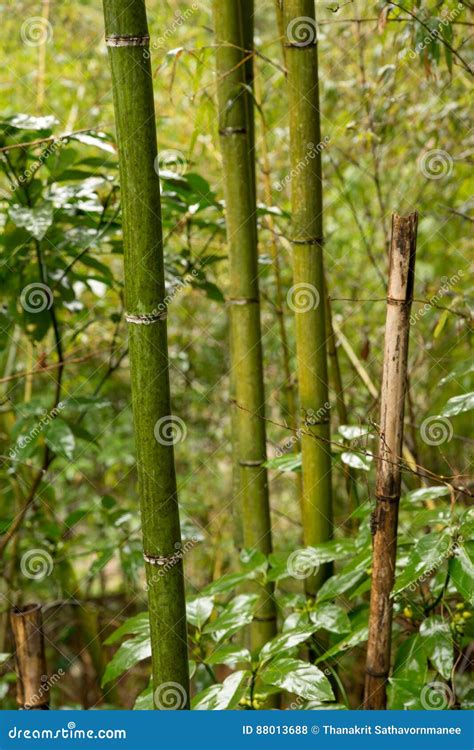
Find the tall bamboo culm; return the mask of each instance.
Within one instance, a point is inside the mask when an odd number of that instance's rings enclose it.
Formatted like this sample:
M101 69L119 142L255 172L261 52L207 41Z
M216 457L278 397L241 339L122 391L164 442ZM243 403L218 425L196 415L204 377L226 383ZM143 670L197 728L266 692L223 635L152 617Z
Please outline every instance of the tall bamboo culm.
M230 311L231 333L231 364L235 393L235 424L238 434L234 444L238 446L240 474L239 490L243 520L243 539L245 547L258 550L268 555L272 549L267 473L264 464L266 460L266 441L261 333L258 275L258 258L255 196L252 165L250 155L253 129L248 126L253 113L249 109L249 97L245 87L246 73L243 61L244 36L243 32L244 14L249 4L246 0L214 0L213 7L217 48L216 57L218 85L219 127L223 164L230 274L228 306ZM257 649L276 634L276 613L272 589L269 585L262 595L251 630L252 648Z
M405 398L406 393L410 316L413 296L417 230L417 213L407 217L393 216L385 339L385 344L381 401L379 456L376 481L376 507L372 519L373 541L372 585L371 590L364 707L378 710L386 708L386 687L389 675L391 650L392 606L391 592L394 581L397 544L398 511L400 497Z
M189 684L186 619L182 562L177 551L181 542L173 447L166 436L172 425L168 363L166 316L163 312L165 298L159 176L157 168L157 144L148 30L144 0L104 0L105 28L111 68L119 155L124 242L126 319L128 323L134 423L151 636L155 708L166 707L166 691L171 682L177 697L172 708L189 708ZM166 574L160 574L168 561Z
M295 310L296 331L297 367L301 416L304 432L302 437L303 491L302 499L304 544L311 546L330 539L332 531L332 502L328 375L324 294L322 170L320 148L321 136L318 75L317 39L314 0L283 0L277 4L277 10L282 12L285 56L289 97L292 182L292 206L293 286L288 300ZM324 566L313 576L305 580L307 594L313 597L331 569Z

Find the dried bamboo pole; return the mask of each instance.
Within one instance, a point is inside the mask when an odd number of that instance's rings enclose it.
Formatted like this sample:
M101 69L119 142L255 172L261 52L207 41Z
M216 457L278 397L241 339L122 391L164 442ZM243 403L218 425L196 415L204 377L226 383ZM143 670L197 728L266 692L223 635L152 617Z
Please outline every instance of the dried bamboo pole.
M391 592L394 581L397 541L398 510L400 497L401 469L399 457L402 453L411 304L413 297L417 229L417 213L405 217L393 215L390 255L384 361L381 397L380 441L376 483L376 507L373 517L373 568L370 609L364 705L366 709L386 709L386 685L390 670L392 610Z
M35 710L49 710L49 689L44 687L47 682L47 673L42 622L41 607L37 604L31 604L21 608L15 608L11 610L11 622L15 644L15 655L17 678L17 702L20 709Z

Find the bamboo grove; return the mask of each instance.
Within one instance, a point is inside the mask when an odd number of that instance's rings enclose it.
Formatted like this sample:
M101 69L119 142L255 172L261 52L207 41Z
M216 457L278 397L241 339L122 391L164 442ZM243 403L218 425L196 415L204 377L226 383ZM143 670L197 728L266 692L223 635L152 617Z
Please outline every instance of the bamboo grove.
M454 316L461 347L470 322L460 290L467 267L463 244L451 279L427 301L416 296L431 263L429 226L423 186L414 200L385 182L383 132L376 119L383 116L387 133L403 98L389 79L400 71L389 63L377 69L387 111L372 104L368 81L368 36L358 10L347 21L357 39L356 61L361 93L352 118L331 122L331 112L349 92L331 89L332 64L320 52L333 21L316 17L314 0L271 0L271 15L252 0L213 0L206 12L212 22L204 52L176 46L158 68L154 54L178 31L194 23L195 4L176 16L155 45L153 15L144 0L101 0L116 134L71 127L78 117L70 110L71 134L57 139L46 118L5 120L0 152L11 195L5 226L13 254L29 252L16 294L26 315L25 371L15 366L23 335L14 329L3 359L1 432L13 436L12 517L1 515L0 555L8 604L0 613L0 653L14 662L16 705L29 709L51 708L49 628L72 601L79 649L92 685L87 707L131 707L154 710L336 708L392 709L463 708L470 706L474 553L472 485L460 461L428 453L459 438L451 425L474 407L473 393L465 392L473 365L463 361L445 373L438 388L458 388L434 414L424 417L417 404L421 303L440 316L431 334L438 341ZM67 546L85 517L74 505L57 533L50 477L55 470L72 482L75 443L100 444L92 436L117 371L130 377L120 385L121 410L131 404L133 445L124 476L137 475L127 488L130 513L103 488L99 510L97 560L88 571L74 566ZM121 311L113 315L112 345L105 372L91 396L75 395L67 377L69 361L82 367L88 356L69 347L92 325L95 307L71 337L57 295L65 293L69 312L75 312L72 290L87 281L77 270L82 262L93 281L116 289ZM186 107L202 99L190 153L205 143L218 165L218 191L178 149L165 149L163 133L183 105L170 92L186 55L195 66ZM56 580L59 611L13 593L17 567L35 584L45 577L25 573L24 534L34 527L36 513L44 526L46 542L32 549ZM424 64L427 77L443 51L449 76L465 83L473 74L468 62L447 32L426 43ZM112 605L113 615L105 625L97 613L117 549L122 560L131 552L126 575L133 597ZM394 3L379 12L377 34L406 22L420 44L431 27L419 9L407 11ZM224 393L226 428L212 436L208 424L185 460L183 454L195 424L212 420L211 389ZM186 322L174 319L176 297L194 293L190 316L209 316L198 342L187 342ZM16 429L9 413L10 394L24 376L24 412ZM210 571L201 587L193 585L186 561L200 545L205 550L197 566ZM51 379L53 399L35 412L36 372ZM38 112L45 112L46 41L38 54ZM211 388L196 382L197 348L210 357L202 370L217 368ZM338 246L339 200L360 236L344 234ZM96 226L88 215L85 231L69 224L84 207L101 213ZM282 105L277 125L271 125L272 86L277 77ZM36 285L44 318L24 304L25 291ZM52 346L41 367L35 364L35 346L48 336ZM357 319L363 346L342 332L351 316ZM112 268L124 277L117 284L106 264L94 257L106 245ZM285 177L275 182L272 146L276 142ZM434 182L446 160L431 133L435 162ZM72 254L60 267L50 268L53 248ZM56 173L64 180L85 180L83 187L54 188ZM19 444L29 414L43 421ZM449 209L450 218L466 222L467 203ZM43 189L34 176L56 158ZM102 163L97 155L76 162L79 149L101 149ZM362 142L370 169L361 169L356 152ZM200 486L203 466L213 474L212 488ZM354 154L338 144L354 131ZM200 508L209 493L215 495L208 518ZM399 176L412 165L392 161L393 173ZM119 454L99 480L105 489ZM117 156L118 178L103 178ZM262 17L273 43L261 43ZM51 10L46 2L42 24L49 29ZM82 243L71 252L68 231ZM425 152L416 168L427 176ZM370 291L362 280L368 272L375 282ZM220 335L220 350L213 354L213 338ZM450 10L450 29L461 23ZM131 684L134 704L123 695ZM39 450L22 453L35 440Z

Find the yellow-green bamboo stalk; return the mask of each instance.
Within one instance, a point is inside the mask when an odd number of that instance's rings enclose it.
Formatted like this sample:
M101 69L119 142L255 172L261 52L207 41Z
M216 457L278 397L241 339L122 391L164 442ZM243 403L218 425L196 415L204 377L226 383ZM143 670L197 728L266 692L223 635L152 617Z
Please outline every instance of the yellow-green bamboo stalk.
M219 129L223 164L230 273L229 303L231 326L231 364L235 393L237 416L235 422L238 433L235 443L239 451L240 481L240 494L243 519L243 535L245 547L262 551L268 556L272 549L267 473L264 464L266 460L266 439L258 271L255 191L253 185L253 170L250 157L251 132L249 122L253 114L249 109L250 98L246 89L243 33L244 13L247 3L240 0L214 0L213 7L216 31L219 114ZM268 586L262 595L251 630L252 647L257 649L276 633L276 615L272 589Z
M165 296L159 178L157 168L157 147L151 64L148 52L149 38L144 0L104 0L105 25L112 75L120 170L124 241L126 319L129 324L129 338L134 424L151 631L152 663L155 703L157 708L163 705L160 699L172 682L177 698L174 708L189 708L189 683L186 620L182 561L179 551L181 540L172 439L166 433L172 426L168 362L166 317L163 313Z
M281 0L289 100L292 180L292 207L293 287L290 291L289 304L295 310L297 363L301 418L306 427L302 439L303 507L303 532L305 544L314 545L330 539L332 531L332 497L328 380L323 261L323 220L321 139L316 22L314 0ZM308 595L313 596L329 572L329 568L321 568L317 574L305 580Z

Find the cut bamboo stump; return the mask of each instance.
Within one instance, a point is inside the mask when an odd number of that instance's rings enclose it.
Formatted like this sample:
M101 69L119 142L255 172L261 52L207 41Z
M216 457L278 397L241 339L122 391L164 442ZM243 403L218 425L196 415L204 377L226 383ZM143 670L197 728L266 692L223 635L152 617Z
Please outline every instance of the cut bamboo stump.
M418 217L416 213L406 217L393 215L390 257L383 375L381 397L380 440L376 484L376 506L372 521L373 544L372 585L371 592L364 705L365 709L378 710L386 708L386 686L390 668L392 609L391 591L394 583L397 541L398 514L401 482L401 464L409 337L410 314L413 297L416 245Z
M47 674L42 623L41 607L37 604L31 604L21 608L14 608L11 612L11 621L15 645L15 654L17 677L17 702L20 709L33 710L49 710L49 691L47 687Z

